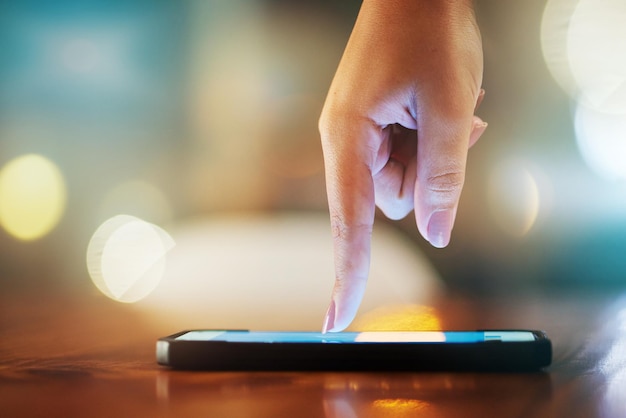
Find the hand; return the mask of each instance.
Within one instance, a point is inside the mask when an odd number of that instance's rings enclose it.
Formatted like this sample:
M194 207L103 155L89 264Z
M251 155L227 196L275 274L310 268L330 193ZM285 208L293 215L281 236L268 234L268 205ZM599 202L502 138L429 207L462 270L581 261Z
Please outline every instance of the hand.
M468 148L481 136L488 125L472 114L482 97L482 45L470 0L364 0L359 15L327 97L319 123L325 162L327 189L334 245L336 280L323 331L342 331L353 320L364 293L369 269L370 245L376 205L391 219L401 219L414 209L418 230L435 248L448 245L464 180Z

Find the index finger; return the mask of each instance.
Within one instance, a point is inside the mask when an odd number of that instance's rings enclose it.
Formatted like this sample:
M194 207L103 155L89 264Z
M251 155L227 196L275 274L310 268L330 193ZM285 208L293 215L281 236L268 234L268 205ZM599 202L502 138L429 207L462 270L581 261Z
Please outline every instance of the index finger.
M375 212L374 186L372 176L372 167L374 159L374 144L380 135L380 129L372 122L339 125L321 122L320 127L326 173L326 184L334 248L335 280L332 299L327 313L323 331L341 331L348 326L356 314L365 290L369 270L371 241Z

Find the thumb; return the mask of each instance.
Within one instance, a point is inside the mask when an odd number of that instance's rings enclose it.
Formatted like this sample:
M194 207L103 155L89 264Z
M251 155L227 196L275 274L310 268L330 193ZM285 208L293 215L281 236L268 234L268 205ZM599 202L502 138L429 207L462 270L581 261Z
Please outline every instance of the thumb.
M417 178L414 195L416 220L419 231L433 246L440 248L446 247L449 243L461 193L465 178L465 172L468 148L468 138L473 139L471 134L474 129L474 121L471 114L461 120L452 121L444 118L431 118L425 117L418 134L417 169Z

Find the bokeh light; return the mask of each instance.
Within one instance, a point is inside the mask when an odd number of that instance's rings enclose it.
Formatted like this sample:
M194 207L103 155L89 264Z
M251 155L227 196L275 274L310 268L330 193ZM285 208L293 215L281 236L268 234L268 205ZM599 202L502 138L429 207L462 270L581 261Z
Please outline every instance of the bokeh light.
M626 180L626 24L626 2L619 0L580 0L571 18L568 41L568 50L572 71L582 93L576 111L575 123L578 145L584 160L598 175L610 180Z
M584 160L592 170L605 179L615 180L626 178L626 100L626 6L626 2L619 0L548 0L542 22L542 49L547 65L556 81L577 103L575 119L577 142Z
M540 207L540 196L537 181L524 162L515 160L509 160L498 164L490 175L488 192L490 209L495 221L504 232L516 237L523 237L530 231L537 219Z
M163 276L165 269L165 256L175 245L174 241L169 234L157 226L144 221L138 218L126 215L118 215L104 222L96 231L90 241L87 251L87 267L93 283L107 296L117 301L130 303L135 302L145 297L155 289Z
M546 4L542 20L541 33L542 52L546 63L552 75L559 85L573 98L609 113L626 113L626 27L623 23L626 19L626 3L620 0L549 0Z
M425 401L417 399L401 398L386 398L384 399L379 399L372 402L372 407L380 413L382 413L386 416L392 416L396 417L411 416L416 413L424 410L431 406L431 404Z
M599 175L609 180L626 180L626 114L613 114L602 112L594 108L588 107L581 103L577 106L575 118L575 125L577 142L581 153L587 165Z
M622 0L579 0L570 21L567 42L567 49L571 70L581 93L580 101L588 104L603 112L612 113L626 114L626 23L626 3Z
M573 13L579 0L547 0L541 23L541 46L544 59L551 74L554 79L565 92L569 94L572 98L576 98L578 94L578 87L571 69L567 49L569 24Z
M34 240L42 237L49 233L59 222L64 212L67 196L64 177L58 167L52 162L43 156L35 154L28 154L16 158L5 165L0 174L0 224L13 236L21 240Z

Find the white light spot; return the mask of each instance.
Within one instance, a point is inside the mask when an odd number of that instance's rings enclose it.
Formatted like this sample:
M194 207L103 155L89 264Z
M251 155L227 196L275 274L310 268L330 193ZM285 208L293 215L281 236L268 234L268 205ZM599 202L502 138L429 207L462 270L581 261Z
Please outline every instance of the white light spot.
M522 162L508 161L497 166L490 177L488 190L490 207L495 220L501 229L511 235L521 237L526 235L536 222L539 212L540 202L539 189L535 178Z
M158 285L165 271L165 256L175 245L174 241L163 229L137 218L126 215L119 215L108 220L99 227L91 238L87 251L87 265L92 281L104 294L113 299L122 302L136 302L151 293Z
M566 92L573 98L578 97L578 86L571 70L567 51L568 33L571 18L574 11L579 0L548 0L545 7L541 24L541 45L544 59L552 76L562 89Z
M544 10L541 29L541 41L544 58L551 73L560 86L573 98L607 113L626 113L626 24L626 3L622 0L549 0Z
M579 103L576 112L575 123L577 142L581 153L588 166L601 177L610 180L626 180L626 114L620 115L604 113Z
M571 70L581 92L580 100L604 112L626 114L626 2L622 0L580 0L570 20L567 42L567 49Z
M545 9L542 24L542 47L547 64L556 80L578 102L576 111L575 124L578 145L584 160L592 170L602 177L611 180L626 179L626 24L626 2L622 0L549 0Z

